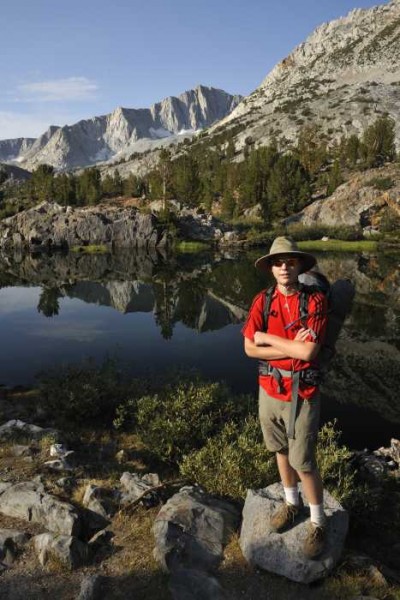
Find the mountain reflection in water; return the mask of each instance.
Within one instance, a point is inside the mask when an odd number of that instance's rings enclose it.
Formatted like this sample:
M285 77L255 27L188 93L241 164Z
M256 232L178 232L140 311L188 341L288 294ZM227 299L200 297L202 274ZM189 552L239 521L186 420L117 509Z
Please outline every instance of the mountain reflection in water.
M149 254L127 251L111 254L92 255L88 254L3 256L0 260L0 321L2 325L3 343L0 352L0 384L31 383L37 371L90 356L100 361L109 353L135 375L145 375L175 367L196 368L207 377L226 380L235 391L256 392L256 364L244 355L240 330L254 294L270 284L253 266L258 253L211 253L167 256L155 250ZM357 292L353 311L344 328L337 347L337 355L323 388L324 402L323 419L328 420L337 416L346 438L352 446L388 443L390 436L399 436L400 404L396 393L400 359L400 285L399 256L375 255L324 255L319 256L319 266L332 282L340 277L348 277L355 283ZM370 443L371 435L377 443Z

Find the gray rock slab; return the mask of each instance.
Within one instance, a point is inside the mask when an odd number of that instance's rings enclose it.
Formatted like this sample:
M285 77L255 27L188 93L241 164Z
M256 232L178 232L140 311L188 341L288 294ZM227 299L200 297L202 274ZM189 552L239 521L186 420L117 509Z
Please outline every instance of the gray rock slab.
M158 475L153 473L149 473L141 476L139 474L135 473L124 472L120 479L122 490L120 501L122 505L128 504L134 501L142 494L146 491L160 484L161 482ZM153 491L146 495L141 502L144 506L148 507L155 506L159 501L159 496L156 491Z
M201 488L185 486L178 493L171 497L161 509L155 520L153 531L155 538L154 556L164 570L172 572L184 568L195 568L201 570L211 570L217 568L223 558L223 549L233 531L237 529L240 519L240 510L231 503L217 499L205 493Z
M169 589L174 600L227 600L227 596L216 578L209 574L195 569L182 569L172 574L169 584Z
M52 436L56 439L60 434L57 430L50 428L43 428L33 424L29 424L17 419L12 419L0 426L0 439L8 439L17 436L22 436L34 440L40 440L44 437L48 436Z
M49 533L45 533L33 537L33 544L41 565L44 566L48 561L52 557L57 559L69 568L77 568L87 563L89 556L89 551L87 545L73 536L61 535L57 535Z
M0 513L13 517L41 524L47 529L53 532L69 535L79 535L81 527L80 519L76 510L71 504L61 501L45 492L42 484L38 482L30 481L15 484L8 487L0 496Z
M245 557L249 563L276 574L282 575L293 581L304 583L310 583L327 576L337 563L342 552L348 528L348 515L341 505L324 489L324 507L327 518L327 539L326 548L320 558L313 560L307 559L303 554L303 545L307 534L309 514L305 513L304 517L291 528L281 534L271 531L269 525L270 517L284 500L283 486L278 482L264 489L248 491L243 511L243 518L240 537L240 546Z

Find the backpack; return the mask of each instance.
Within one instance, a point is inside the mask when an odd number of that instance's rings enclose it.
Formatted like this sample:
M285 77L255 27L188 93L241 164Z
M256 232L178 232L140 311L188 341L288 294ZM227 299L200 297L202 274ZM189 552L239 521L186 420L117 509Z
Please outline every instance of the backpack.
M320 272L314 269L299 276L300 290L300 300L299 304L300 312L298 319L305 327L308 315L308 306L310 295L316 292L320 292L326 295L328 303L328 317L325 338L317 357L318 369L322 377L328 370L335 354L335 346L346 317L351 311L355 292L354 284L348 279L339 279L331 285L326 277ZM265 298L263 314L263 331L267 331L268 323L268 318L270 313L272 298L276 286L272 286L265 291ZM269 367L267 361L260 361L260 373L265 375Z

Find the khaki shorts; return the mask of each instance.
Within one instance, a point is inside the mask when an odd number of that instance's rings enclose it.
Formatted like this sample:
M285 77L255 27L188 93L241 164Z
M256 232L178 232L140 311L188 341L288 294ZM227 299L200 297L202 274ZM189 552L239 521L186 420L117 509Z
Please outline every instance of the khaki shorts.
M303 400L299 397L298 412L295 424L295 439L288 439L287 434L291 406L291 402L281 401L269 396L260 385L259 392L259 416L264 439L267 449L273 452L280 452L288 454L289 463L296 471L313 471L316 467L315 451L319 424L320 410L320 394L318 393L310 400Z

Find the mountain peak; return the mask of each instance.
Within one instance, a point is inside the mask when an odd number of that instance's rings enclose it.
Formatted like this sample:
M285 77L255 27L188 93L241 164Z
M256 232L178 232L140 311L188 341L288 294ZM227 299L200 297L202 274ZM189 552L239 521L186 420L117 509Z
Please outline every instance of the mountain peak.
M136 109L119 106L109 114L82 120L75 124L63 127L52 126L32 144L10 141L6 144L0 142L0 161L17 162L27 168L33 168L44 162L62 170L90 165L135 151L135 144L142 140L146 140L150 143L166 137L172 139L183 131L194 131L206 127L223 118L238 104L238 97L217 89L199 85L193 90L188 90L177 97L171 96L147 108Z

